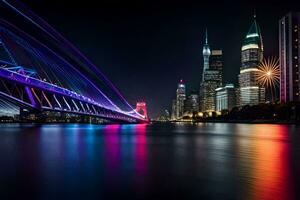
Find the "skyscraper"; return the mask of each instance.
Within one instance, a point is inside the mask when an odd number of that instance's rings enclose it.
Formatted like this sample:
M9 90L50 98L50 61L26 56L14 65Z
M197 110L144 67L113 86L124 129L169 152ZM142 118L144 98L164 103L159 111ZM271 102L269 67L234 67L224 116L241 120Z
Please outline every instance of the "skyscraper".
M222 50L212 50L209 62L209 70L217 71L217 77L215 77L216 82L218 83L218 87L220 87L222 85L223 79L223 54Z
M210 48L208 43L208 39L207 30L206 28L205 37L205 45L204 43L202 54L203 52L203 58L204 62L203 67L202 78L202 82L204 81L205 73L209 68L209 58L211 54Z
M211 51L209 46L208 43L207 34L207 30L206 33L205 43L203 47L203 59L204 61L203 66L203 70L202 81L200 85L200 110L204 112L208 112L215 111L215 89L221 86L222 85L223 67L222 50L213 50Z
M196 112L200 111L199 110L199 96L196 94L190 94L185 101L185 107L184 105L185 109L184 107L185 112L191 113Z
M231 110L235 105L236 107L236 93L235 88L233 84L226 84L225 87L221 87L216 89L216 111L229 110Z
M239 102L238 100L240 106L249 105L254 105L265 102L265 89L259 86L257 81L256 74L258 70L258 64L262 61L263 57L263 43L261 34L260 29L256 21L256 17L254 16L253 22L243 42L241 50L241 65L239 77Z
M184 102L186 98L186 92L185 85L182 79L181 79L179 83L178 82L178 87L176 91L176 118L178 119L183 115L184 111Z
M280 98L281 102L300 101L300 69L299 71L300 63L300 30L299 32L300 24L300 12L296 13L290 12L279 21L279 56L281 73L280 82Z
M176 120L177 116L176 118L177 113L176 104L176 99L173 99L172 102L172 106L171 111L172 109L171 114L171 120Z

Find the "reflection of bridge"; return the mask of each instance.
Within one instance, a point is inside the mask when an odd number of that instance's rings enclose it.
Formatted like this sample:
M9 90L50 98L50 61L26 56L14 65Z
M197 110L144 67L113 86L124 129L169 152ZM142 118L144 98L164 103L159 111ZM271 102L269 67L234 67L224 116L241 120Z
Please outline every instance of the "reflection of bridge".
M19 13L28 22L33 26L28 30L33 30L38 33L34 36L30 35L4 20L0 20L0 94L2 101L15 105L21 108L25 108L36 111L52 111L69 113L79 115L92 116L115 121L132 122L136 123L148 121L147 119L130 106L119 92L105 76L85 57L72 45L44 21L18 3L9 3L2 1L8 8L12 8L13 12Z

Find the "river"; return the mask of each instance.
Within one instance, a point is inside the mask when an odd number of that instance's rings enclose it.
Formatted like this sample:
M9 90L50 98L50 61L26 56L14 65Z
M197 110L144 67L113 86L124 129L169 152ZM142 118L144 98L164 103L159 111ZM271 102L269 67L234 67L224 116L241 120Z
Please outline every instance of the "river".
M53 124L38 125L30 124L0 124L0 199L253 199L257 200L266 199L300 199L300 127L295 125L247 124L221 123L201 123L197 124L169 123L157 123L148 125L109 125Z

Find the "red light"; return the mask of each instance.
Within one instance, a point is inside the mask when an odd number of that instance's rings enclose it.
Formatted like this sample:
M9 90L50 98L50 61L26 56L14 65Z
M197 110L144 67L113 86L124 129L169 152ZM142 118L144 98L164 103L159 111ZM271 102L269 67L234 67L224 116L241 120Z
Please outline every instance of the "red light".
M148 119L147 111L146 104L145 102L137 102L136 107L136 111L142 115L147 119Z

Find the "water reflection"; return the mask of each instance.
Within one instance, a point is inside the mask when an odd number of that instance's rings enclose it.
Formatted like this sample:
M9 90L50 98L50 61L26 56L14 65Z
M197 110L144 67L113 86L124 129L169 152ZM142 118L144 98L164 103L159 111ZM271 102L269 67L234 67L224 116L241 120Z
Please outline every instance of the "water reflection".
M290 175L289 157L290 155L289 143L281 141L288 141L288 130L287 126L281 125L256 125L251 133L257 137L263 138L258 140L253 140L252 148L253 150L253 169L253 176L255 180L253 186L253 199L274 199L275 196L278 199L291 199L292 191Z
M140 177L145 177L147 168L147 147L146 132L146 128L147 126L143 124L139 125L135 125L133 126L134 130L134 132L136 135L134 138L134 150L133 155L135 162L135 171L137 176ZM141 181L143 180L138 180Z
M104 144L105 148L104 155L106 163L106 171L107 179L110 184L120 184L118 180L123 179L121 183L127 184L129 180L133 180L132 187L144 187L141 183L145 182L146 173L147 167L147 150L146 131L147 125L106 125L103 129Z
M300 165L300 152L299 127L282 125L220 124L207 123L209 124L169 124L137 125L44 125L40 126L30 125L0 125L0 186L3 190L10 194L42 199L56 199L60 198L86 199L94 197L105 199L137 198L144 199L178 198L185 199L269 199L296 199L297 192L293 188L299 183ZM21 192L16 193L15 189Z
M120 125L106 125L103 130L104 136L104 144L105 148L104 155L105 159L106 167L107 180L112 184L117 182L118 177L120 177L120 172L119 167L121 167L121 153L120 149L121 149L119 132L121 127Z

